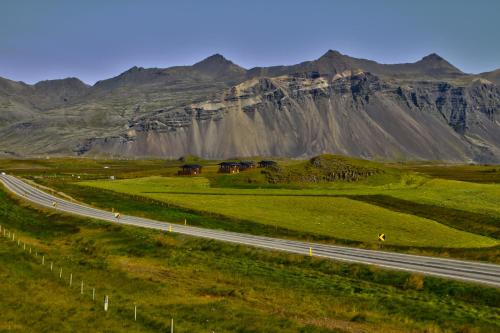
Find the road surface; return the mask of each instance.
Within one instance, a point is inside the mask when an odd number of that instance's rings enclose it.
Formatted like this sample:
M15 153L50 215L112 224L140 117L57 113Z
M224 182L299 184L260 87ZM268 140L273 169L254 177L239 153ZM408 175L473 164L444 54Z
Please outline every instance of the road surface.
M281 239L187 226L131 216L122 215L118 218L111 212L93 208L85 205L58 198L36 188L13 176L0 174L0 180L10 191L26 200L36 204L60 211L92 218L123 224L165 231L171 231L176 233L234 243L304 255L309 255L312 248L312 256L348 262L374 265L385 268L400 270L453 279L485 284L496 287L500 287L500 265L458 260L429 257L354 248Z

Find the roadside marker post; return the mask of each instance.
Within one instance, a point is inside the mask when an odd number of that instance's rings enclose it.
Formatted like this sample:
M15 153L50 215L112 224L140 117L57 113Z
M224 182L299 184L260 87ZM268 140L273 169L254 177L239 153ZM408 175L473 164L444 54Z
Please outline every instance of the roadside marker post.
M92 295L92 300L95 301L95 288L93 288Z
M137 319L137 305L134 304L134 321L138 320Z
M104 311L107 312L108 310L109 303L109 299L107 295L106 295L104 299Z
M51 262L50 266L50 270L53 271L53 262Z
M42 265L44 265L44 256L42 256Z
M62 276L62 268L60 268L59 277L61 280Z
M309 250L309 256L313 257L312 256L312 247L310 247Z
M169 232L172 232L172 226L170 223L169 228Z
M379 249L382 249L383 248L383 244L381 243L385 242L385 239L386 237L384 233L380 233L379 235L378 233Z
M187 219L184 219L184 225L187 225Z
M83 293L84 283L82 279L81 284L81 295L83 295Z
M69 285L71 288L72 284L72 272L70 275L70 280Z

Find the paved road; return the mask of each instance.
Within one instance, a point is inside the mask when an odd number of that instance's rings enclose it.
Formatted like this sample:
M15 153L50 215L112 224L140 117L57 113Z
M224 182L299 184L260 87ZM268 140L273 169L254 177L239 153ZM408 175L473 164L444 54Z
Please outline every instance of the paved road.
M0 181L13 193L39 205L65 212L108 221L116 223L167 231L171 228L173 232L199 237L235 243L304 255L308 255L311 247L313 256L342 261L374 265L385 268L415 272L430 275L491 285L500 288L500 265L411 255L337 246L280 239L216 230L206 229L163 222L131 216L122 216L118 219L110 212L94 208L52 196L10 175L0 175Z

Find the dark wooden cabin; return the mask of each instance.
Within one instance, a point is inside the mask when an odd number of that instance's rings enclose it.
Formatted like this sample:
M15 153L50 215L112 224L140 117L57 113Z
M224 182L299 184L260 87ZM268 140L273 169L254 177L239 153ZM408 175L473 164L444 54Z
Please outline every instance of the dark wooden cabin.
M223 163L219 163L219 172L222 173L239 173L241 165L240 163L236 162L221 162Z
M268 160L263 160L259 162L258 163L259 167L263 168L275 165L278 164L274 161Z
M243 171L249 169L255 168L255 163L252 161L241 161L240 164L240 170Z
M178 175L197 175L202 173L202 166L197 164L187 164L180 166L181 170L178 171Z

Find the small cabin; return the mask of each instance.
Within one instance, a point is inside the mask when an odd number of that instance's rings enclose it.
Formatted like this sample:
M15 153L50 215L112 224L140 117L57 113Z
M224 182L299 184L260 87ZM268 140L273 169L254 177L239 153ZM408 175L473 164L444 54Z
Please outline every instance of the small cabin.
M219 172L222 173L239 173L241 165L237 162L221 162L223 163L219 163Z
M252 161L241 161L240 164L240 170L243 171L248 169L252 169L255 168L255 163Z
M197 164L186 164L181 166L179 172L178 170L178 175L196 175L201 174L202 170L202 166Z
M258 163L259 167L263 168L276 165L277 163L275 161L267 160L263 160L259 162Z

